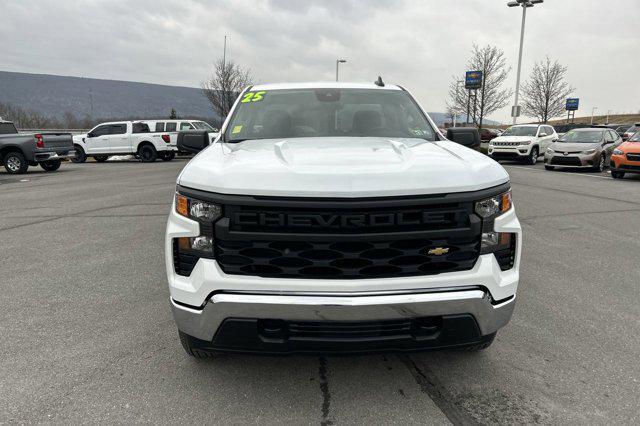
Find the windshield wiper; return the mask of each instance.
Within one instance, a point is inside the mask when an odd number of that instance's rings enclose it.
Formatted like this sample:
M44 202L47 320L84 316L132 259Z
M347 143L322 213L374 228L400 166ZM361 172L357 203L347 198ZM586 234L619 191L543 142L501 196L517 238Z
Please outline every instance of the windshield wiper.
M248 140L248 138L243 138L245 139L236 139L226 140L223 142L228 143L238 143L242 142L246 140Z

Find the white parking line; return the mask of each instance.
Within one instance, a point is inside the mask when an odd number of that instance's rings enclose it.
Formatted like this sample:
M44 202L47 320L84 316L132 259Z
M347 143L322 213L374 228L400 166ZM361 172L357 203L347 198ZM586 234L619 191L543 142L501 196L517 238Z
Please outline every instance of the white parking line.
M517 168L530 171L549 173L554 173L549 171L524 166L504 165L503 166L503 167L508 168ZM580 174L572 173L571 176L589 177L593 178L610 179L612 178L609 176L603 176L584 174ZM610 171L606 171L605 173L610 174Z

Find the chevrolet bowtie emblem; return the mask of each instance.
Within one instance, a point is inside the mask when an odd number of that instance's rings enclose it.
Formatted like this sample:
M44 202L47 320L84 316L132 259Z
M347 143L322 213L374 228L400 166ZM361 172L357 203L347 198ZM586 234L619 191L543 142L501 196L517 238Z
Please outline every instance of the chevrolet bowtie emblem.
M439 256L448 253L450 249L447 247L436 247L429 250L427 251L428 255L432 255Z

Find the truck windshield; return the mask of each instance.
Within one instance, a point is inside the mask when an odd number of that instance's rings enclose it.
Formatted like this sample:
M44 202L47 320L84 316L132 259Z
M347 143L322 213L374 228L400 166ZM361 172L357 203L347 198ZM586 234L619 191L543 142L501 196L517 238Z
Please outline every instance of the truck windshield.
M405 91L397 90L371 89L316 89L283 89L267 91L250 91L242 95L225 131L225 140L231 143L251 139L270 139L314 137L373 137L418 138L433 141L436 137L433 129L410 96Z
M513 126L506 129L504 133L500 136L536 136L537 131L537 127L527 126Z

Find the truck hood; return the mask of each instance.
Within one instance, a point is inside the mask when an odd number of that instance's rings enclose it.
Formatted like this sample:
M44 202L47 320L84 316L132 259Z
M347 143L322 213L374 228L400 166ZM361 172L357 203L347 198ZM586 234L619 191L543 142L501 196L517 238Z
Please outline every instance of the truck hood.
M177 181L182 186L218 193L254 195L324 197L370 197L429 194L472 191L499 185L509 180L508 174L499 164L480 153L449 141L431 142L420 139L406 139L339 137L250 140L234 144L215 143L196 156L183 170Z

